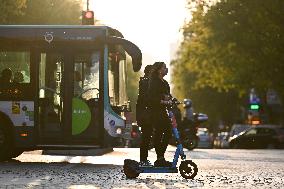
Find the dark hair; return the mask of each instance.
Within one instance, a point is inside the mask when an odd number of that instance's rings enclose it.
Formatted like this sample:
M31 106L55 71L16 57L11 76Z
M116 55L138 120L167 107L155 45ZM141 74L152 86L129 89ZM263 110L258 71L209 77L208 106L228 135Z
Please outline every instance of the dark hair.
M158 77L159 73L158 72L162 67L162 66L166 64L163 62L155 62L152 67L151 76L150 75L151 78L156 77Z
M11 82L12 77L12 73L13 74L11 69L10 68L7 68L3 69L1 73L1 78L0 76L1 80L2 80L6 82Z
M144 70L144 73L146 77L148 77L151 71L153 66L151 65L147 65Z
M3 69L1 74L3 78L4 77L11 77L12 75L12 70L10 68L6 68L4 69Z

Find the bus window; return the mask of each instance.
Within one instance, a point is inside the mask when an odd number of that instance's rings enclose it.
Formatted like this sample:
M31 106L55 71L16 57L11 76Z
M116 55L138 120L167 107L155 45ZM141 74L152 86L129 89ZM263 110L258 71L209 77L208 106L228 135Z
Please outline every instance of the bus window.
M91 54L83 54L77 55L75 58L74 73L74 96L77 97L81 97L86 100L88 100L92 98L99 98L99 67L100 53L98 52L94 52Z
M116 106L125 105L127 102L126 87L126 58L122 56L118 53L110 53L109 56L108 78L109 82L109 93L110 103L112 106Z
M61 100L60 98L61 88L61 81L63 66L63 56L58 54L51 54L41 53L41 58L39 74L39 86L40 92L39 94L40 98L52 98L54 103L54 104L59 105Z
M109 90L109 94L110 104L113 106L115 106L119 104L118 101L118 81L118 67L119 65L117 61L118 60L116 54L112 53L109 54L109 60L108 58L109 63L108 68L108 74Z
M17 83L30 83L30 53L28 52L10 52L6 51L4 52L0 52L0 75L1 73L0 80L0 85L3 86L8 84L8 83L12 84Z
M119 103L120 105L125 104L123 105L127 104L128 98L127 99L126 86L126 61L127 60L123 59L121 61L120 59L119 66Z

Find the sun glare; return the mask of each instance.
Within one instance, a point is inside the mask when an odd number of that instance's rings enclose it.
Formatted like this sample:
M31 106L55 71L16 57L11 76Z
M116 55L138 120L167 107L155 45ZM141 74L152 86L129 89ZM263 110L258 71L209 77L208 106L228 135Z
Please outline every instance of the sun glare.
M135 43L141 50L143 54L143 67L148 64L152 64L156 61L164 61L169 65L170 61L173 57L178 45L181 35L180 29L181 29L187 16L187 11L185 7L186 3L186 0L143 0L145 1L137 0L89 0L90 5L89 8L95 12L95 18L99 20L99 24L108 25L121 31L125 38ZM166 79L170 79L169 74Z

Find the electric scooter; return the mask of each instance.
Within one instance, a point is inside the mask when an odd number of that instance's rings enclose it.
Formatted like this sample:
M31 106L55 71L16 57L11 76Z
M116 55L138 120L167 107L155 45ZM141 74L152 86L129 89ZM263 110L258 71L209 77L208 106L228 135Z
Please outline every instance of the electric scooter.
M186 160L186 156L184 153L182 144L180 136L177 128L177 124L174 113L173 113L172 109L173 105L181 104L176 99L172 99L172 104L167 107L168 113L168 115L171 121L172 127L172 131L176 141L177 145L176 151L173 159L172 164L170 167L166 167L144 166L140 166L138 162L134 160L129 159L125 159L123 169L125 174L127 178L134 178L138 177L140 173L178 173L178 170L177 165L179 157L181 157L181 162L179 167L179 171L182 177L186 179L193 179L197 174L198 170L197 166L194 162L190 160Z

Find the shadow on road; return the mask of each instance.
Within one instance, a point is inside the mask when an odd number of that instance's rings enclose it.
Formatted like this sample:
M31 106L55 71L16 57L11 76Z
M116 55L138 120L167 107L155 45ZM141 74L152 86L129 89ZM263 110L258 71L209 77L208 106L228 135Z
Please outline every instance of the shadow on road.
M24 188L30 187L51 188L83 188L87 187L94 188L138 188L149 188L153 189L164 188L186 188L194 186L202 186L202 183L194 180L185 180L178 174L142 174L136 179L127 179L124 174L121 166L117 165L101 164L79 163L57 162L48 163L42 162L29 162L12 161L0 163L0 179L1 187Z

